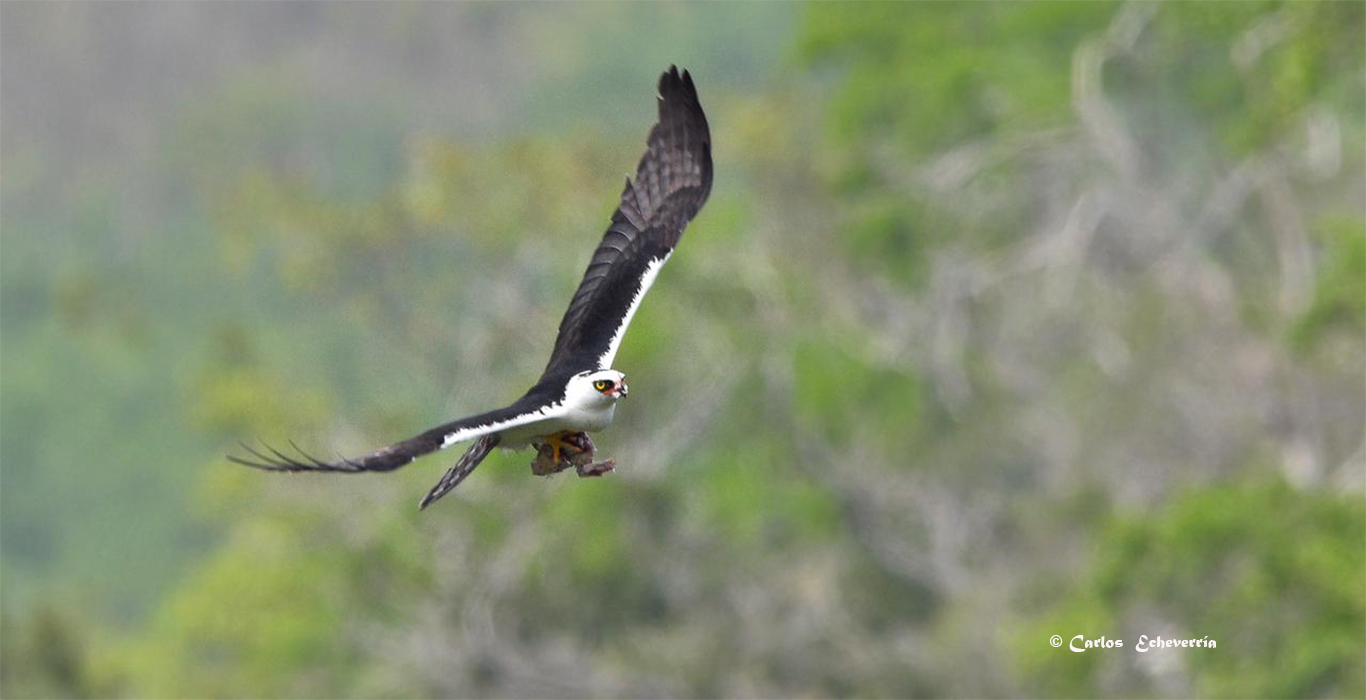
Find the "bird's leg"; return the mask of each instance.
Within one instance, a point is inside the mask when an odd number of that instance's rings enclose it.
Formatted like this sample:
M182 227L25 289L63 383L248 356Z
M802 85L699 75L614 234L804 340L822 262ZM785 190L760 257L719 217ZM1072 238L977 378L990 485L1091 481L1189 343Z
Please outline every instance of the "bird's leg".
M566 460L576 467L584 465L592 461L596 451L596 447L586 432L578 432L566 435L563 440L567 450L574 453Z
M551 461L557 464L562 461L562 452L564 445L563 438L564 432L548 435L548 444L552 447L551 457Z
M596 448L586 433L563 431L546 437L546 442L537 445L538 451L536 459L530 464L535 475L547 475L557 473L571 467L578 469L591 462Z

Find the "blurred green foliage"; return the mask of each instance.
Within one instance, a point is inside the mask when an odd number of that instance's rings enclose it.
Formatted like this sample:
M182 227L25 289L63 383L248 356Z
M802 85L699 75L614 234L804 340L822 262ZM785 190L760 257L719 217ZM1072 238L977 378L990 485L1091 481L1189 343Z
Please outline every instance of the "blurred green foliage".
M1324 263L1315 283L1312 304L1294 324L1292 339L1296 347L1304 348L1316 345L1329 336L1336 335L1345 338L1350 343L1366 335L1366 295L1361 294L1362 280L1366 280L1366 221L1359 217L1332 217L1321 224L1318 230Z
M1202 697L1312 697L1330 694L1356 698L1366 692L1366 664L1360 644L1366 604L1361 591L1366 584L1366 551L1359 545L1366 526L1366 508L1357 497L1300 493L1279 480L1251 481L1234 485L1191 490L1156 512L1117 518L1096 536L1097 560L1092 570L1064 589L1057 607L1018 642L1025 673L1038 677L1040 690L1056 695L1090 697L1118 692L1116 677L1126 678L1126 692L1165 694L1175 691ZM1077 632L1126 640L1126 649L1057 653L1038 642L1058 632L1069 641ZM1169 639L1213 639L1217 647L1197 651L1136 648L1141 636ZM1196 683L1180 688L1164 688L1158 669L1165 663L1187 664ZM1121 670L1135 659L1152 664L1139 672Z
M1366 692L1366 524L1362 499L1366 276L1361 3L1000 3L809 4L207 6L187 11L168 34L135 20L145 9L4 7L7 64L5 104L0 396L4 584L0 692L4 697L845 696L1359 696ZM540 370L557 320L645 137L651 80L671 61L693 70L714 129L717 187L635 321L617 362L635 390L598 447L621 465L607 480L528 479L526 454L496 454L439 507L418 514L414 502L453 454L378 477L281 479L230 467L220 458L238 439L290 437L319 451L354 452L514 398ZM102 52L147 64L99 116L70 109L111 76ZM1124 652L1074 654L1045 644L1063 631L1124 637ZM1216 638L1218 649L1135 653L1137 634ZM158 72L217 40L227 64Z
M6 617L2 621L5 632L0 638L0 650L5 662L3 677L5 694L11 697L60 697L81 698L106 696L113 690L113 686L101 685L93 676L88 642L79 622L51 607L41 607L33 610L22 621Z

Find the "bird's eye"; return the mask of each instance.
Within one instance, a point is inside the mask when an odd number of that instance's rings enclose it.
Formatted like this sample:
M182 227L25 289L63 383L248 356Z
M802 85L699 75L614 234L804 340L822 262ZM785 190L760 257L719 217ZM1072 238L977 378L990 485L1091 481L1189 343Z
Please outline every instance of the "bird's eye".
M594 382L594 388L600 392L604 392L610 390L613 386L613 382L608 380L598 380Z

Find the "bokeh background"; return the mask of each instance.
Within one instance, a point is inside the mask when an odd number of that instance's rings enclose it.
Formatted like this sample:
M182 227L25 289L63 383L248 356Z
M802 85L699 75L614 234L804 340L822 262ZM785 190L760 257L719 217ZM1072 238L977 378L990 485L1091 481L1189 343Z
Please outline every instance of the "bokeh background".
M1 692L5 697L1146 696L1366 696L1366 164L1366 21L1362 3L492 4L5 3L0 6L0 152L3 156L0 409ZM390 475L323 478L262 475L225 462L237 439L296 440L311 451L355 453L517 397L542 368L558 319L644 145L657 75L673 62L692 70L714 129L716 179L712 197L637 317L618 359L634 390L598 446L621 465L610 479L532 478L528 453L495 455L454 494L421 514L416 501L457 455L445 452ZM1048 645L1049 636L1125 639L1125 649L1074 653ZM1136 652L1142 635L1216 640L1217 648Z

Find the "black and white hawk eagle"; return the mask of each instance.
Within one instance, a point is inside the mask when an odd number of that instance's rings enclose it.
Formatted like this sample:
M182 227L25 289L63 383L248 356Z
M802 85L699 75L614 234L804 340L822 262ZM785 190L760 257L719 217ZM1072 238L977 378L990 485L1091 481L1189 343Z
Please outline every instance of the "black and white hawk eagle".
M539 450L532 471L543 475L574 467L581 476L597 476L613 469L614 461L593 462L595 449L587 433L603 430L612 422L617 401L628 393L624 374L610 367L629 323L655 278L676 247L685 228L706 201L712 184L711 142L708 124L689 73L672 67L659 78L658 120L650 132L646 151L639 163L634 180L628 178L610 225L595 252L561 322L549 362L540 378L522 397L506 407L447 423L360 457L330 461L317 460L295 446L300 457L291 457L267 446L259 450L243 445L252 458L228 457L236 463L271 471L353 473L394 471L421 456L473 439L473 444L420 502L423 509L458 485L496 447L514 450L533 445Z

